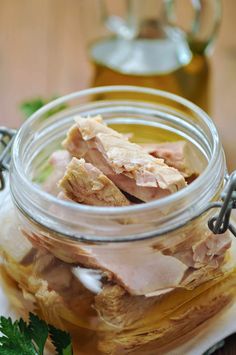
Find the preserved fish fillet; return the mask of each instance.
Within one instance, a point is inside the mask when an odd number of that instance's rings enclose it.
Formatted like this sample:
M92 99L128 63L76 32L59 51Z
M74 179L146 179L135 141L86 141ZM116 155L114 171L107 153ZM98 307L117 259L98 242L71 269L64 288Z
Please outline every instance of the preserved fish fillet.
M75 157L79 158L83 157L86 161L91 163L98 168L122 190L146 202L154 199L163 197L177 191L186 186L183 176L175 169L168 166L160 159L155 158L146 152L138 145L130 142L117 132L106 126L100 117L84 119L80 117L76 119L76 123L69 131L66 139L62 145Z
M156 304L153 309L151 308L149 314L147 311L147 317L146 321L141 319L139 323L129 329L124 329L120 330L114 328L114 330L106 333L100 340L99 345L99 349L102 353L115 355L122 354L135 354L139 355L146 354L155 355L158 353L165 353L168 347L172 348L183 341L181 338L190 331L195 329L216 314L223 308L230 304L233 300L235 283L234 279L235 274L216 281L209 287L202 286L191 294L184 302L186 295L179 293L168 296L168 298ZM121 309L116 310L118 316ZM114 312L113 317L116 317ZM178 308L178 301L180 303Z
M57 194L61 191L58 187L58 183L59 181L63 176L65 172L66 168L69 163L71 159L71 156L68 151L64 150L58 150L54 152L53 152L48 161L49 166L51 166L53 170L52 169L52 173L48 176L46 180L43 184L43 189L48 192L54 195L59 195Z
M91 164L90 163L86 163L84 159L79 159L73 158L67 167L64 177L60 180L59 185L63 190L65 195L70 199L76 202L90 205L105 206L123 206L130 205L129 201L122 193L113 183L110 179L109 179L98 169Z
M102 292L96 295L95 300L94 306L100 317L108 324L118 329L121 329L130 325L145 315L147 311L151 309L151 307L159 301L158 297L147 298L144 296L132 296L124 290L121 286L117 285L108 285L103 286Z
M158 143L142 144L143 149L150 154L155 157L164 159L165 163L171 167L175 168L181 172L185 178L192 176L198 176L201 170L199 166L199 160L195 153L188 142L184 141L175 141L177 142L172 142Z

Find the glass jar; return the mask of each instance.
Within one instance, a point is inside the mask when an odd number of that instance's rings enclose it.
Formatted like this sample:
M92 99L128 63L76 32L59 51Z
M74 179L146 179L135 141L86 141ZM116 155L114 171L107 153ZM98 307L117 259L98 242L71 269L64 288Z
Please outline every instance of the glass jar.
M220 196L224 187L226 168L224 154L216 128L206 113L190 102L174 95L152 89L124 86L112 86L85 90L62 97L43 107L24 123L15 137L10 168L9 183L0 195L2 199L0 214L1 225L0 238L2 284L13 306L23 316L27 317L28 312L34 312L51 324L70 332L76 350L84 354L155 354L177 346L189 335L198 332L198 326L204 324L221 310L233 302L236 282L235 271L235 259L233 255L233 238L230 232L221 229L222 234L214 234L208 227L216 225L212 219L217 212L213 207L221 207ZM199 168L200 176L183 189L167 197L146 203L122 207L99 207L83 205L60 199L44 191L41 186L45 171L45 163L52 152L58 148L77 114L85 117L101 114L108 125L123 133L133 133L132 139L139 143L187 140L195 152L194 159ZM95 101L95 96L108 93L118 94L122 99ZM62 104L66 104L63 110L48 117L48 112Z

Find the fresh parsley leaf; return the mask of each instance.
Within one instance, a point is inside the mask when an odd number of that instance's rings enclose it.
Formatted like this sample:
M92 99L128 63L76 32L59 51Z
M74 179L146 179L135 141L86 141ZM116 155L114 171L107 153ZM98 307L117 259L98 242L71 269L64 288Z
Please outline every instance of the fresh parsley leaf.
M54 345L57 352L57 355L72 355L73 353L71 342L71 339L69 333L66 332L49 325L50 338L51 338L53 345Z
M0 354L3 355L19 355L24 353L19 353L20 349L17 349L15 345L9 346L11 345L3 345L5 346L0 346Z
M36 345L37 349L39 355L43 355L43 351L48 337L48 327L46 323L35 315L31 313L30 312L29 318L30 320L28 328L31 336L31 338Z
M56 96L53 97L49 99L39 98L35 98L31 100L23 102L20 106L20 109L23 114L24 118L26 119L29 117L38 110L51 101L55 100L58 97ZM69 106L65 104L61 104L55 108L50 110L45 114L45 118L47 118L56 113L59 112L68 107Z
M62 350L62 355L73 355L73 353L72 344L69 344L66 348Z
M27 335L28 329L28 324L21 318L18 322L18 324L19 328L22 333L26 333Z
M46 101L40 98L34 98L36 99L31 99L33 100L23 102L20 106L20 110L21 110L25 118L27 118L31 116L32 114L45 105Z
M45 345L50 331L50 337L56 350L58 355L73 355L71 339L69 334L52 326L48 326L44 321L40 319L34 314L30 313L28 325L23 319L13 322L10 318L0 317L0 355L44 355Z
M0 354L15 355L23 354L26 355L38 355L28 335L25 336L25 334L21 332L18 320L13 323L10 318L0 317L0 332L3 334L0 338ZM21 327L22 325L24 323L21 323Z
M24 334L26 338L28 338L29 341L31 341L31 336L30 336L28 324L21 318L20 319L18 322L18 324L20 332Z

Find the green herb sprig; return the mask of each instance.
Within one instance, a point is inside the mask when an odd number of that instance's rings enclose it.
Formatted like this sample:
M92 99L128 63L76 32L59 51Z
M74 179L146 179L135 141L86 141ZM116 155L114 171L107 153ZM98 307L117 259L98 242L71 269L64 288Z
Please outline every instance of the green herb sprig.
M20 104L20 110L22 113L25 120L38 110L48 103L59 97L56 96L54 96L49 99L45 99L40 97L25 101ZM65 104L61 104L55 108L48 111L44 116L46 118L47 118L56 113L59 112L68 107L69 106Z
M17 320L14 323L10 318L0 317L0 355L17 355L21 354L28 355L43 355L47 339L50 338L55 348L56 355L73 355L71 339L69 334L50 325L48 325L31 312L29 318L29 323L26 323L23 319Z

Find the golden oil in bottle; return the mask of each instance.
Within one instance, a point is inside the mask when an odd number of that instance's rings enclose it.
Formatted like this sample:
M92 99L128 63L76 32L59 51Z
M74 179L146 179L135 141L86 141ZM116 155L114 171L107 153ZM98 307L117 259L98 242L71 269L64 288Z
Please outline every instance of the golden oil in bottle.
M148 87L168 91L186 98L199 106L207 112L209 109L209 66L207 59L204 55L197 54L193 54L184 38L180 36L175 39L173 36L160 39L152 39L140 38L130 41L114 38L97 41L90 46L90 57L94 67L94 74L92 82L92 86L116 85L131 85ZM108 99L117 98L111 94L107 95L103 95L100 99Z

